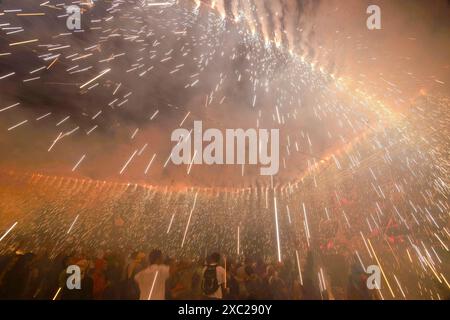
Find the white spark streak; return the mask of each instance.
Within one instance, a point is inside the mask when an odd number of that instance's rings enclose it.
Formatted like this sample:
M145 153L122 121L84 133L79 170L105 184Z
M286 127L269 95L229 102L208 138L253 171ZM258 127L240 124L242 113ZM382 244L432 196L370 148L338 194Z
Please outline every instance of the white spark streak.
M119 173L120 174L122 174L127 167L128 165L132 160L138 151L139 150L135 150L134 152L122 168Z
M278 217L277 204L277 200L275 196L274 199L274 205L275 221L276 231L277 247L278 257L278 261L281 262L281 256L280 239L279 232Z
M72 169L72 171L73 173L84 159L86 155L84 154L80 159L75 165Z
M2 241L12 229L16 226L18 222L15 222L3 235L0 239L0 241Z
M153 280L152 286L149 293L148 300L151 300L151 298L153 291L156 280L158 276L159 270L157 271L156 272L155 276Z
M98 75L84 84L80 86L80 90L81 89L98 79L110 71L112 70L108 68L109 69L107 69L103 71Z
M199 192L196 192L193 205L191 210L190 213L187 224L185 230L181 246L181 249L184 245L184 244L187 233L191 219L193 211L194 211L197 199L198 193Z
M71 225L67 232L67 234L69 234L77 220L79 216L80 215L77 215Z

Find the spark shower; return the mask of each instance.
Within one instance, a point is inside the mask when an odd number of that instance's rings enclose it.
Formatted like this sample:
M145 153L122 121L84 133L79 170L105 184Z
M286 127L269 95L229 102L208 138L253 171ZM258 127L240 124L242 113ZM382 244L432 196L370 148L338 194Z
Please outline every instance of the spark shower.
M66 252L146 252L156 247L176 259L194 261L218 250L230 261L258 260L285 267L294 284L305 287L311 274L320 299L333 293L335 299L346 299L344 280L355 266L364 270L379 266L381 286L374 289L377 299L446 299L449 293L449 254L450 40L450 8L447 1L283 0L228 0L142 1L138 0L50 1L1 0L0 13L0 255L15 252L45 253L52 259ZM227 129L242 129L244 136L228 149ZM215 161L205 161L203 153L210 153ZM172 162L175 152L180 160Z

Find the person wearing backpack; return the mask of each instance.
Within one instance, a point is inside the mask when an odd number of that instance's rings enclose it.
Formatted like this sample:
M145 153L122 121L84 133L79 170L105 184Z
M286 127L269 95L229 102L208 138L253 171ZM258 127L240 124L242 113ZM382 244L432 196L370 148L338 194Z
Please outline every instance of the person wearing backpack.
M219 265L220 261L220 254L216 252L210 255L209 259L207 259L207 265L203 268L202 288L202 292L206 299L223 299L223 295L225 291L226 276L226 272L224 268Z

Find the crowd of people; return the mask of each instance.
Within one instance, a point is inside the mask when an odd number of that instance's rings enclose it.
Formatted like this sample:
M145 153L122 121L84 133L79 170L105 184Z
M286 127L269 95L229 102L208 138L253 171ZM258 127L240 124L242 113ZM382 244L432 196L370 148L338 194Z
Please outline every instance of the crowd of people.
M97 252L93 257L82 254L60 255L51 259L46 252L36 253L26 252L16 249L0 256L0 299L38 299L71 300L75 299L112 300L120 299L133 300L162 300L227 299L231 300L292 299L333 299L332 294L317 284L313 269L314 257L312 252L308 253L301 280L297 270L289 264L267 262L257 258L247 258L242 261L234 261L216 252L211 254L203 261L175 260L166 256L158 249L152 250L148 255L143 252L134 252L126 258L112 252ZM347 297L341 298L371 299L366 287L363 269L359 270L356 264L351 269L348 279ZM79 271L79 280L73 277L75 268Z

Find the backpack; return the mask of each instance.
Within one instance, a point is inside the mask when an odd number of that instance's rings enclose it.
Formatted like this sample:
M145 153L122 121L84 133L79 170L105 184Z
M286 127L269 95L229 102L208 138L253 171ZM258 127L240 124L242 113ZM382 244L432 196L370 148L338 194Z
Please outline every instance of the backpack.
M215 293L219 288L218 280L217 279L217 275L216 271L217 265L208 265L205 270L203 276L202 286L202 290L205 295L211 295Z

